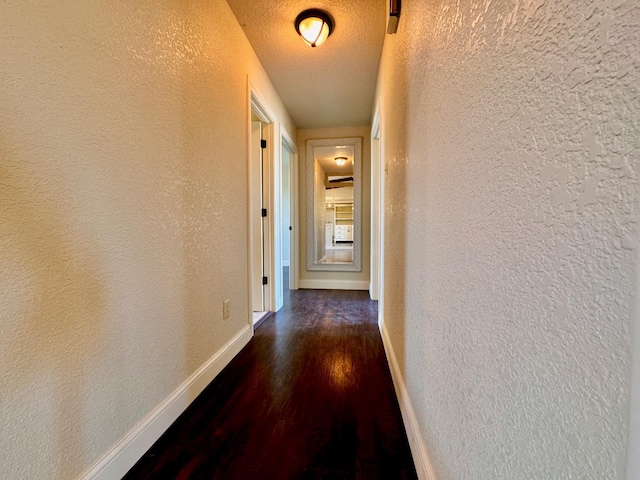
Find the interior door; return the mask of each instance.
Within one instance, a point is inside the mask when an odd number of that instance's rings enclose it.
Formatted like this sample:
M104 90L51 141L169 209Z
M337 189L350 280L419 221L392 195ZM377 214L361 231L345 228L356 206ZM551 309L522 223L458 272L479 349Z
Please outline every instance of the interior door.
M282 243L282 265L288 272L291 262L291 238L292 234L291 211L291 193L290 170L290 153L283 141L281 149L281 216L281 225L282 231L281 235ZM283 270L283 278L287 279L286 283L283 283L283 289L287 290L290 288L289 275L285 276Z
M264 275L264 220L262 216L263 194L263 157L261 144L262 140L262 123L254 120L251 124L251 158L250 185L251 237L251 269L252 311L264 311L265 307L264 296L264 288L262 280Z

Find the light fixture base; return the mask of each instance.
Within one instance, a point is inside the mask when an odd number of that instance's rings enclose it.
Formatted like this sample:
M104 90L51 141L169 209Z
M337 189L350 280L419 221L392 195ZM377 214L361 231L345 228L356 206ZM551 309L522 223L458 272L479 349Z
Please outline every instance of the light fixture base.
M318 9L308 9L301 12L296 18L294 23L296 31L303 39L306 43L312 47L316 47L322 44L333 32L335 23L331 15L326 11ZM307 27L312 23L316 24L311 28ZM312 19L318 19L314 23Z

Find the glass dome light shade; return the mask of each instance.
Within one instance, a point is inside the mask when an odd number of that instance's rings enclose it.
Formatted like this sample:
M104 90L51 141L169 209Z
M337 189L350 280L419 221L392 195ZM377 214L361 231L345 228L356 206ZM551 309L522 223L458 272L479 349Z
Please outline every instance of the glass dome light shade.
M301 12L296 19L295 26L297 31L305 42L312 47L316 47L322 44L332 32L333 28L333 22L330 16L324 11L315 9L312 9Z

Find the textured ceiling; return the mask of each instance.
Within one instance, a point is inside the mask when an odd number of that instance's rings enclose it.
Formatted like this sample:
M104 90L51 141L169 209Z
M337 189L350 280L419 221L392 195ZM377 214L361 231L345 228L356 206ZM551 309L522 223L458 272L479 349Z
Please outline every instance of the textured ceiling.
M333 147L314 147L314 157L318 162L326 174L352 174L353 170L354 146L337 146ZM335 157L347 157L347 162L342 166L338 166L335 162Z
M301 0L227 0L265 69L298 128L317 128L368 125L371 121L377 73L385 29L385 0L342 0L309 2ZM320 8L329 12L335 20L335 29L327 41L317 48L311 48L304 43L295 31L294 20L299 13L308 8Z

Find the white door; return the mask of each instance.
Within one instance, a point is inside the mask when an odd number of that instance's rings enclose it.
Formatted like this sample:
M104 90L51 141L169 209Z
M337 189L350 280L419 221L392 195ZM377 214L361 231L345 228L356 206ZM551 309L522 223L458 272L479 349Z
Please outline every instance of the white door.
M281 152L281 204L281 225L282 253L281 258L283 267L289 267L291 256L291 233L292 229L291 216L291 202L290 167L290 154L283 141ZM289 290L289 282L282 287Z
M262 185L263 179L262 130L261 121L251 122L250 169L250 206L251 240L251 277L252 311L264 311L265 307L263 282L264 270L264 232L262 212L263 204L263 189Z

